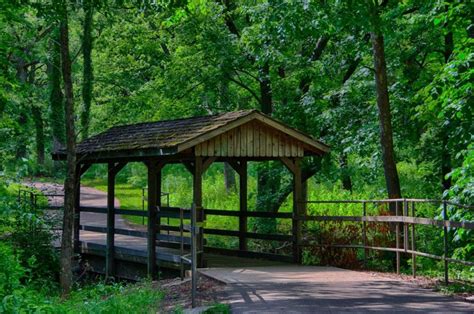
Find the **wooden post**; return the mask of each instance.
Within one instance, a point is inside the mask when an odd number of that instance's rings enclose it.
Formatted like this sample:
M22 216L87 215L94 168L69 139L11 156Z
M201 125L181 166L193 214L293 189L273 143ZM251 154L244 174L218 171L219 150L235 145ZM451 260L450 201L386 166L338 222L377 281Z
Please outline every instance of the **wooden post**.
M293 173L293 217L292 221L293 251L293 259L295 263L301 263L302 257L300 243L301 245L302 233L302 223L298 216L303 216L306 214L304 210L302 195L302 177L300 163L300 158L295 158L292 160L286 157L281 157L282 163L286 166L289 171Z
M157 275L156 260L156 240L157 218L157 206L158 194L157 196L158 188L158 166L156 162L150 162L146 164L148 169L148 210L147 233L147 275L152 279L156 279Z
M240 162L232 161L228 161L228 164L238 173L239 177L239 208L240 212L239 219L239 250L243 251L247 251L247 240L245 235L247 231L247 215L246 215L248 207L247 194L248 194L247 181L247 160L241 160Z
M366 226L366 222L364 219L363 224L363 237L364 253L363 257L364 261L364 267L367 268L367 233ZM365 218L367 214L367 208L366 210L367 204L364 200L363 205L363 217Z
M81 170L81 166L79 165L77 166L76 167L76 172L75 193L74 200L75 198L74 215L73 240L74 252L76 254L80 254L80 192Z
M414 222L412 225L411 243L412 245L412 250L413 252L416 251L416 245L415 228L416 224ZM414 253L412 253L412 274L415 279L416 276L416 254ZM412 202L412 217L415 217L415 202Z
M108 174L107 197L107 224L106 247L106 269L105 273L107 278L114 275L114 244L115 222L115 206L114 202L115 194L115 165L112 163L108 163Z
M404 247L404 251L407 252L408 248L409 237L408 234L408 224L404 222L403 223L403 231ZM408 217L408 203L406 199L404 199L403 204L403 215L406 217Z
M74 220L73 237L74 251L76 254L80 254L80 186L81 176L90 168L91 164L87 163L82 165L78 164L76 167L76 172L75 193Z
M302 180L300 162L300 158L295 158L294 165L294 172L293 179L294 183L293 194L293 242L293 258L295 263L300 264L302 261L302 254L300 245L302 236L302 224L298 217L306 214L302 212Z
M400 247L400 223L396 223L396 247L397 251ZM396 272L399 276L400 272L400 252L398 251L396 253ZM399 203L400 202L396 201L396 216L399 216Z
M194 164L193 179L193 202L195 206L194 208L196 212L196 223L199 228L201 228L201 232L197 235L196 240L197 252L197 267L204 267L203 250L203 230L204 214L202 206L202 184L203 162L202 157L196 157Z
M240 164L239 179L239 189L240 199L239 203L241 216L240 214L239 219L239 250L243 251L247 251L247 240L245 236L247 229L247 211L248 207L247 200L247 195L248 191L247 184L247 162L243 159Z
M448 253L448 229L445 224L444 228L444 254L443 258L444 262L444 280L446 285L450 284L449 283L448 270L448 259L447 261ZM447 205L446 201L443 201L443 218L445 221L448 220L447 209Z

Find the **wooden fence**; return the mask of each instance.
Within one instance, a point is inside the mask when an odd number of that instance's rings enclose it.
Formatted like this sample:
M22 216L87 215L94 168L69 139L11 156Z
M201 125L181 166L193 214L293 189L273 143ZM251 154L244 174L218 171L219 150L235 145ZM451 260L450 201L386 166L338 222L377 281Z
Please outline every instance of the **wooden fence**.
M306 224L313 222L322 224L326 222L351 222L361 224L361 243L357 244L349 243L345 244L323 243L325 239L320 239L319 243L314 243L306 240L310 234L304 234L302 239L298 244L291 234L271 234L203 227L204 235L210 235L234 237L242 241L249 239L284 242L301 247L324 247L358 249L363 250L363 259L366 264L369 250L394 252L396 256L396 272L400 273L401 254L411 254L413 276L416 276L416 260L418 256L444 261L444 280L448 282L448 275L449 263L456 263L468 266L474 266L474 261L468 261L451 258L448 254L450 247L449 230L459 228L474 230L474 221L453 221L448 218L448 207L453 212L461 210L468 211L473 211L474 207L441 200L417 199L389 199L387 200L352 200L330 201L310 201L304 202L308 207L312 204L327 205L340 205L360 206L360 216L310 215L296 216L292 213L285 212L277 213L258 211L248 211L244 212L232 210L210 209L204 209L205 216L235 217L240 219L257 218L264 218L288 220L289 224L293 225L299 222ZM428 252L422 252L417 249L417 233L416 226L431 226L443 229L443 255L435 255ZM157 245L181 247L191 245L191 238L182 234L189 232L182 229L182 222L177 225L170 224L168 219L165 225L162 220L157 238ZM392 226L395 234L395 247L386 247L369 245L367 233L369 229L366 223L384 223ZM267 253L229 249L217 247L205 246L205 252L226 254L246 257L269 258L289 262L293 260L292 256L273 253ZM158 217L190 220L190 210L177 207L166 206L159 208ZM420 204L432 204L440 209L443 219L438 219L419 217L416 208ZM395 209L395 215L370 215L367 208L374 204L378 206L391 207ZM147 232L135 230L115 228L113 233L123 235L143 238L147 238ZM147 211L126 209L115 209L115 215L148 217ZM103 233L107 233L107 227L80 225L81 230ZM80 211L107 214L107 208L81 206ZM19 192L19 199L31 200L36 205L38 197L25 192ZM167 258L171 261L179 261L179 257L174 256ZM169 232L164 235L161 231ZM58 197L58 194L50 197Z

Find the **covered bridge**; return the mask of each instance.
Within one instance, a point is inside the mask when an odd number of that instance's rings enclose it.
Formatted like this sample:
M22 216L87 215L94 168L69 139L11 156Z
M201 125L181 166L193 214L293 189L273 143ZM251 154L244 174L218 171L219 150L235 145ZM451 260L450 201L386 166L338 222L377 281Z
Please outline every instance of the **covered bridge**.
M157 263L160 258L160 250L168 240L160 235L163 230L179 231L175 227L162 225L160 217L166 217L166 210L172 210L161 205L161 170L166 164L181 163L193 174L193 209L196 214L197 223L203 225L208 214L231 215L221 210L208 211L202 207L202 175L213 162L228 162L239 175L240 211L235 213L239 220L239 231L207 229L197 237L198 259L198 266L204 266L204 237L205 233L235 236L239 238L239 250L233 252L238 255L247 253L247 238L272 239L271 235L254 234L247 231L247 217L280 217L281 213L247 212L247 162L253 161L280 160L293 175L294 183L293 214L285 217L292 220L292 235L288 238L292 241L293 262L301 262L301 253L298 245L301 239L301 224L295 217L303 214L301 169L300 162L304 156L321 156L329 152L329 146L256 110L244 110L214 115L120 126L115 127L85 140L77 145L77 170L78 174L74 236L75 251L80 252L83 242L80 237L80 211L91 211L107 213L107 225L103 230L107 235L105 251L106 265L105 270L108 275L114 274L115 263L118 253L113 241L118 230L114 226L116 214L132 214L132 211L114 208L115 178L118 172L129 162L143 162L148 168L148 192L147 233L141 233L147 240L146 261L148 274L155 277ZM79 196L80 176L94 163L108 163L108 203L106 209L88 209L80 206ZM54 154L55 159L63 161L66 157L65 152L61 151Z

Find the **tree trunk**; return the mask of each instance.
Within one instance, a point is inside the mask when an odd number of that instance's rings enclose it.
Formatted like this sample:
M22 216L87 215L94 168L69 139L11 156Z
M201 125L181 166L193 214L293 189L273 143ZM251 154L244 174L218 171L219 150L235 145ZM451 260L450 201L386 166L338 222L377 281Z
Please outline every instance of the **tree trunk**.
M448 143L448 132L442 129L441 134L442 139L441 140L441 173L442 187L443 191L451 189L451 178L446 176L451 172L452 168L451 163L451 157L449 152ZM453 32L448 32L444 38L445 45L444 46L444 57L445 63L448 63L454 49Z
M64 102L61 87L61 72L60 47L59 28L53 32L53 35L50 47L51 61L48 65L48 76L50 92L49 98L50 106L50 122L52 131L53 147L53 151L58 149L65 144Z
M60 283L63 297L69 295L72 283L72 262L73 252L72 248L73 222L75 199L76 163L76 145L74 121L74 107L73 90L70 55L69 50L68 17L66 2L62 0L58 7L61 19L60 24L60 37L61 65L63 78L65 97L66 144L67 162L67 174L64 187L65 196L64 205L64 212L60 262L61 266L60 279Z
M343 189L350 191L352 193L353 190L352 181L349 173L347 155L344 153L342 153L340 159L340 165L341 175L342 185Z
M225 185L227 193L229 193L235 191L236 187L236 182L235 173L233 169L228 163L224 163L224 169Z
M260 85L261 111L266 114L271 115L273 110L272 105L273 105L272 94L271 84L270 77L270 70L268 60L260 70Z
M16 153L15 156L17 160L22 159L27 157L27 134L26 134L28 118L25 112L25 108L20 107L18 110L18 124L20 128L20 135L17 139ZM21 56L16 58L16 77L18 81L22 84L27 84L27 68L26 61ZM25 55L29 51L24 51Z
M84 6L85 16L83 28L83 59L84 63L83 70L83 85L82 89L83 107L81 115L81 125L82 137L83 139L87 138L89 134L90 112L92 96L93 80L93 71L91 55L93 39L92 35L93 11L92 0L84 0Z
M393 143L393 135L391 117L388 89L387 73L384 48L384 39L382 34L378 32L373 32L371 35L373 50L375 76L375 80L377 99L377 103L379 115L380 136L380 140L382 151L382 158L385 178L388 195L389 198L400 198L401 196L400 182L396 165Z
M45 158L45 146L44 127L44 123L41 108L36 104L32 104L31 111L32 116L35 127L35 132L36 154L36 161L39 166L43 166ZM28 74L28 82L32 87L35 82L35 70L32 66ZM33 97L33 95L30 96Z

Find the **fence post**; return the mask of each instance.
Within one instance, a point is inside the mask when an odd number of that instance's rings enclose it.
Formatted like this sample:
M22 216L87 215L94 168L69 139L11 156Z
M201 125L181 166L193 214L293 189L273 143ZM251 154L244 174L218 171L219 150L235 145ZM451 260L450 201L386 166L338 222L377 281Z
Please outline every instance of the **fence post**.
M404 220L403 225L403 233L404 247L404 251L407 252L408 248L408 225ZM408 201L405 199L404 198L403 205L403 216L408 217Z
M365 218L367 213L366 210L366 203L364 200L363 205L363 218L364 216L363 225L363 236L364 254L364 268L367 268L367 238L366 223Z
M399 276L400 272L400 253L398 250L400 247L400 223L397 222L396 225L396 250L397 248L396 255L396 272ZM396 215L398 218L399 214L399 200L395 201L396 209Z
M447 261L448 253L448 229L445 223L448 219L447 210L447 204L445 200L443 200L443 218L445 222L444 223L444 254L443 258L444 262L444 276L445 284L447 285L449 284L448 271L448 259Z
M199 233L197 223L197 212L196 214L197 208L194 202L191 209L191 258L192 256L191 263L191 277L192 289L191 293L192 301L192 308L196 308L196 303L197 283L198 279L197 266L198 260L197 253L198 245L197 241L197 237Z
M416 276L416 255L414 252L416 251L416 247L415 228L416 224L414 222L412 225L412 232L411 236L412 248L413 253L412 254L412 272L414 279ZM412 201L412 213L413 219L415 216L415 203L416 202Z

